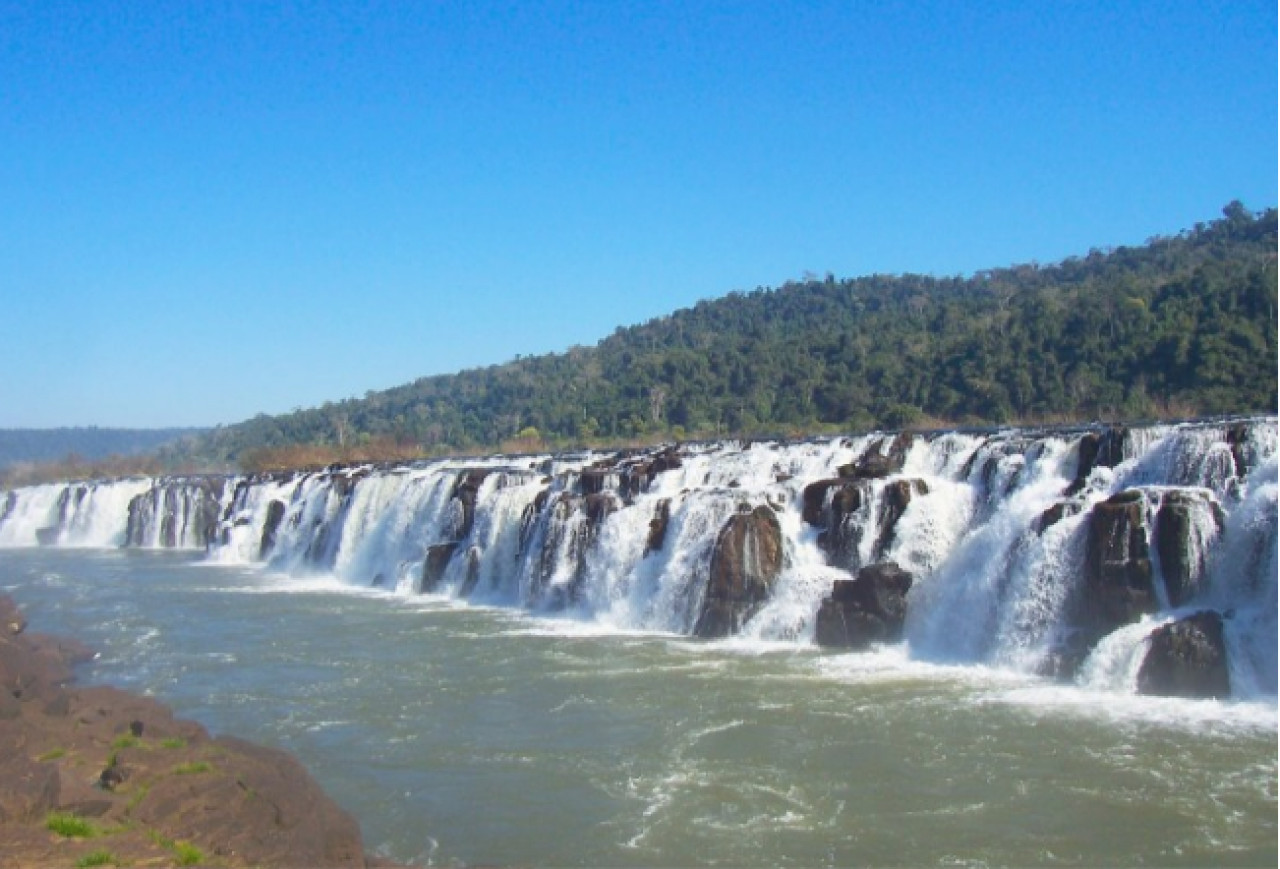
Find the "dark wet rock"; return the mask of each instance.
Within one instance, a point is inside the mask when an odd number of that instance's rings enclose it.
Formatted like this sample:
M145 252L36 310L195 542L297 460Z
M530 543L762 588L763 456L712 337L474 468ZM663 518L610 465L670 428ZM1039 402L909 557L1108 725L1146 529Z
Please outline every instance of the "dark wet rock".
M914 442L914 436L910 433L902 433L891 438L885 438L870 446L862 456L852 463L842 466L838 470L838 476L843 479L861 480L882 479L902 471L907 453Z
M783 564L783 538L776 514L768 506L759 506L747 512L741 512L731 517L720 531L713 550L708 581L702 608L693 630L694 635L706 638L722 637L736 633L767 600Z
M878 522L880 530L872 556L872 560L879 560L887 553L895 541L898 522L914 498L928 493L927 483L920 479L902 479L893 481L885 485L880 497Z
M809 525L817 527L823 527L827 525L824 515L824 509L828 492L834 488L848 488L856 491L856 487L851 486L847 481L839 479L824 479L808 484L802 492L802 517Z
M1198 589L1198 582L1205 569L1203 549L1197 545L1197 517L1208 516L1214 527L1213 536L1220 534L1225 522L1225 516L1221 507L1208 493L1200 491L1175 490L1163 493L1155 524L1155 546L1170 603L1174 606L1180 606L1192 597Z
M677 447L668 447L655 456L650 467L650 477L667 471L678 469L683 466L683 460Z
M473 546L468 548L465 556L466 560L466 571L458 593L460 597L468 597L474 590L478 583L479 577L479 550Z
M259 560L266 560L273 551L277 541L278 530L286 512L286 506L282 500L272 500L268 505L259 547Z
M856 558L862 531L851 522L850 518L863 507L864 501L870 495L866 485L852 484L833 489L823 514L823 530L818 537L818 545L839 563L846 563Z
M144 546L156 541L163 548L173 548L193 542L207 548L219 542L219 525L223 522L222 493L225 480L219 477L196 477L160 480L150 490L132 498L129 504L126 528L126 546Z
M53 546L57 545L60 535L60 528L55 525L36 529L37 544L41 546Z
M607 518L615 512L622 506L617 497L610 493L600 493L586 496L583 500L583 508L586 514L588 525L594 535Z
M1094 506L1089 518L1083 583L1076 608L1079 627L1095 639L1156 610L1157 602L1153 580L1153 569L1147 533L1147 503L1141 490L1125 490Z
M539 491L531 503L525 506L522 512L520 532L519 536L521 553L525 552L536 528L540 517L547 504L551 494L549 486Z
M608 490L617 488L621 480L618 471L613 468L589 468L581 471L578 478L578 491L585 496L601 494Z
M863 649L876 642L892 642L901 638L907 609L906 596L913 583L913 576L893 562L884 562L863 567L854 579L834 581L832 593L821 604L816 617L815 640L820 646L838 648Z
M1138 674L1138 693L1150 695L1208 698L1224 698L1230 696L1230 682L1227 649L1224 641L1222 616L1213 611L1203 611L1166 625L1153 632L1149 640L1149 647Z
M1053 645L1037 668L1037 673L1044 677L1064 682L1072 680L1092 650L1095 639L1077 630L1067 630Z
M878 497L878 510L875 523L878 533L872 549L872 561L881 559L894 543L897 524L913 499L928 492L927 484L918 478L894 479L880 485L870 479L854 481L837 479L821 480L806 486L802 495L804 520L810 524L823 529L818 538L818 544L830 557L832 563L851 568L856 567L865 529L850 519ZM875 489L878 485L880 490L877 496Z
M667 497L659 500L655 506L653 515L650 521L644 553L645 556L662 550L670 520L670 513L671 501Z
M1042 535L1048 529L1064 519L1079 514L1084 507L1079 501L1065 500L1056 503L1042 512L1033 525L1033 530L1038 535Z
M428 546L419 590L423 593L434 592L443 578L449 563L460 545L458 541Z
M452 494L454 511L449 536L454 540L463 540L469 535L474 524L475 506L479 488L494 470L485 468L463 470L459 473Z
M1067 488L1063 495L1072 496L1083 491L1093 470L1098 467L1115 468L1124 458L1125 444L1130 435L1126 427L1114 427L1098 432L1089 432L1082 436L1077 447L1077 469L1074 480Z
M1230 446L1235 472L1235 476L1239 479L1243 479L1251 469L1249 442L1249 430L1250 426L1246 423L1237 423L1227 428L1225 442Z

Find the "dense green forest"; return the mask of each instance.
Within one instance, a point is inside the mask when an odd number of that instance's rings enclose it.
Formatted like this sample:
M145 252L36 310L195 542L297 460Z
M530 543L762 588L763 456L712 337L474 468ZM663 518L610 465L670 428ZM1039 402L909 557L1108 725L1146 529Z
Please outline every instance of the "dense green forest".
M804 281L720 298L618 331L595 345L437 377L292 414L256 418L211 432L195 442L196 453L213 460L237 460L264 449L306 445L342 452L374 442L438 453L516 445L561 447L603 441L790 433L932 425L1165 417L1276 410L1277 394L1277 233L1275 208L1254 214L1235 201L1224 209L1222 218L1140 246L1098 250L1048 266L1029 264L946 278L907 274Z

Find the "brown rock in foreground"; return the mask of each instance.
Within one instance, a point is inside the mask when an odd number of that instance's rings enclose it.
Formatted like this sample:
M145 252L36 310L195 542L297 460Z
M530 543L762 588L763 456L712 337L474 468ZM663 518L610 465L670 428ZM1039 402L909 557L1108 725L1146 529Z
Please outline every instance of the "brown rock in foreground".
M69 687L72 663L88 658L88 650L73 642L26 633L24 620L10 598L0 598L0 867L72 866L92 855L110 855L109 865L158 866L174 865L363 867L380 864L366 857L356 820L333 802L291 754L229 737L212 738L200 724L177 719L163 704L109 687Z

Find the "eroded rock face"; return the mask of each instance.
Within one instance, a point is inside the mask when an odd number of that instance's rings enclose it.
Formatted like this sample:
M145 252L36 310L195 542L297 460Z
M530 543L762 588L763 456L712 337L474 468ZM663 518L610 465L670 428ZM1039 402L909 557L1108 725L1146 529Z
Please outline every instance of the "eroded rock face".
M1095 639L1156 610L1158 605L1153 582L1153 569L1147 531L1147 502L1141 491L1127 489L1096 505L1089 516L1084 580L1078 601L1077 614L1080 628L1089 636Z
M1230 696L1230 683L1228 657L1223 635L1223 619L1216 611L1202 611L1159 628L1150 636L1149 647L1138 674L1138 692L1150 695L1208 698L1224 698Z
M1172 490L1163 494L1155 522L1155 545L1170 603L1174 606L1180 606L1192 597L1199 587L1199 581L1205 571L1203 542L1197 538L1206 530L1215 538L1221 531L1225 522L1224 510L1204 491ZM1207 529L1200 527L1206 518L1211 527Z
M857 567L864 534L871 530L877 535L871 549L871 561L881 560L894 543L897 525L913 498L928 493L928 487L922 479L900 478L881 484L871 480L826 479L810 484L803 491L803 517L809 524L823 529L818 538L818 544L828 555L832 563L850 569ZM861 524L850 520L870 503L878 504L874 527L865 518Z
M259 547L259 560L265 560L269 557L275 546L280 524L286 512L286 506L282 500L272 500L269 504L266 518L264 524Z
M835 581L831 595L822 602L816 617L815 640L820 646L837 648L864 649L876 642L892 642L901 638L907 609L906 596L913 583L913 576L892 561L862 567L855 579Z
M448 565L460 545L457 541L429 546L424 561L420 587L421 593L429 593L436 590L444 576Z
M1081 437L1078 446L1078 459L1076 476L1064 494L1073 496L1085 488L1088 478L1094 469L1098 467L1114 468L1123 460L1125 443L1129 436L1129 429L1122 427L1107 429L1101 432L1091 432Z
M914 442L914 435L905 432L896 436L886 445L886 438L874 444L854 462L840 467L837 472L840 478L859 480L882 479L902 471L907 452Z
M722 528L714 546L705 598L693 632L697 636L707 638L723 637L737 632L768 598L783 564L783 540L780 526L773 510L767 506L759 506L748 512L741 512L731 517Z
M645 556L662 550L670 520L671 499L663 498L658 501L655 507L653 516L650 521L644 554Z
M473 526L476 500L479 489L492 470L483 468L460 471L452 495L455 504L453 521L451 531L451 539L460 540L469 535Z

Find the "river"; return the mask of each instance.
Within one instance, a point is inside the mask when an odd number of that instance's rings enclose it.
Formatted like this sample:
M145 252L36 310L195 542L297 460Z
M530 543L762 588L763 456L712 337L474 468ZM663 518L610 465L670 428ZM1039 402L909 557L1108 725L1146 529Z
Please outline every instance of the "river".
M76 636L101 652L81 676L154 695L217 732L238 735L295 752L339 803L359 817L370 850L415 863L625 866L680 865L1276 865L1277 851L1277 715L1274 695L1225 701L1158 698L1053 683L1016 670L970 662L953 666L914 659L907 643L863 653L822 652L810 643L739 637L709 642L654 630L626 630L573 612L557 615L360 586L324 575L297 577L245 565L212 563L201 551L19 548L0 552L0 587L26 608L33 629Z

